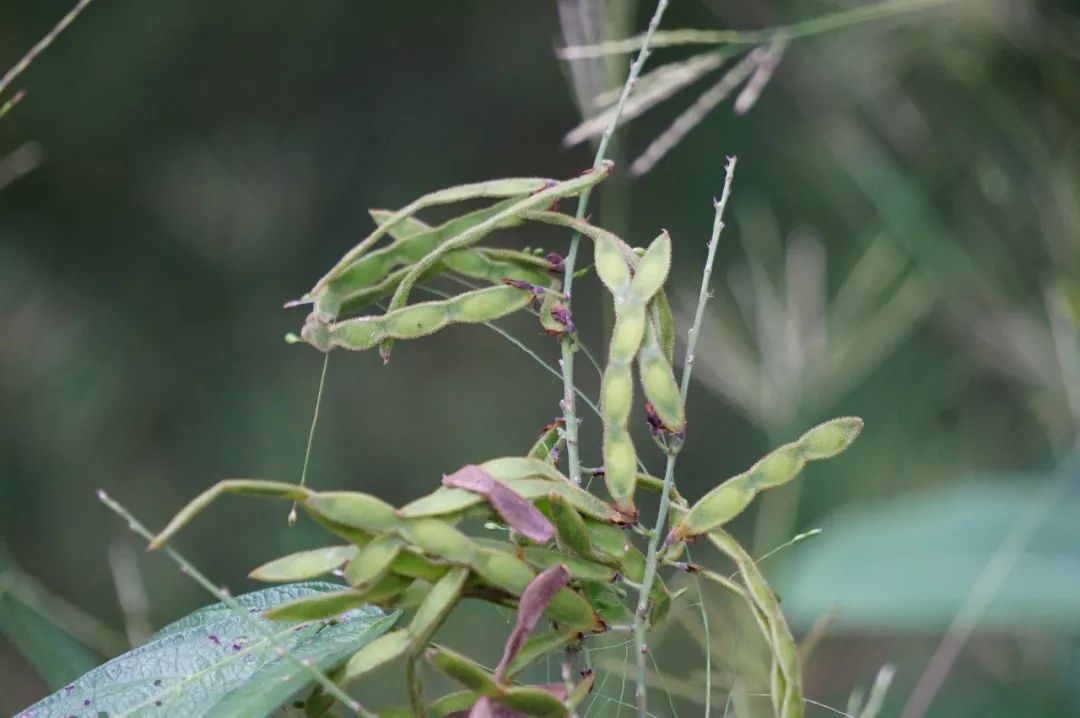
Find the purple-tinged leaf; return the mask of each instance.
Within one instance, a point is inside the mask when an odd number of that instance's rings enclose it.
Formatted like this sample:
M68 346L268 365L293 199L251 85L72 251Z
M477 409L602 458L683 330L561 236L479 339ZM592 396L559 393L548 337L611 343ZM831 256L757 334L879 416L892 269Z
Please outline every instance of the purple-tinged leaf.
M530 540L539 543L546 543L554 537L554 528L548 520L535 506L508 487L495 479L481 467L474 465L467 465L454 473L443 477L443 485L458 488L484 495L495 510L510 527Z
M560 564L542 572L528 584L520 598L515 626L507 641L503 655L494 673L495 680L500 682L509 664L518 653L535 628L537 623L549 604L560 590L568 583L570 576L568 569Z

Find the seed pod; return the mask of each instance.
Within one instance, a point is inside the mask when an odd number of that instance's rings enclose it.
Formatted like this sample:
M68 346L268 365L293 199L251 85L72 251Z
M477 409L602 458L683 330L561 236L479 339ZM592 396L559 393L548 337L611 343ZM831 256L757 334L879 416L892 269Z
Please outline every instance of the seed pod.
M451 713L462 710L467 711L477 699L476 693L472 691L459 691L441 697L430 704L429 709L434 718L447 718ZM401 718L415 718L411 707L406 709L407 713Z
M864 424L863 420L857 417L842 417L825 422L807 431L800 439L798 443L806 459L811 461L831 458L841 453L849 447L858 436L862 429Z
M397 536L389 535L384 535L376 538L361 549L348 563L345 570L345 578L352 587L365 587L374 583L383 577L402 550L403 542Z
M402 280L389 305L389 312L405 306L413 286L429 267L440 261L447 252L474 245L508 218L520 216L523 212L546 206L557 199L576 195L598 183L609 174L613 166L609 161L575 178L549 186L531 194L495 215L442 244L414 265L409 274ZM388 339L383 341L381 349L385 360L389 355L392 342Z
M495 478L502 481L509 481L538 477L570 484L569 479L550 464L535 458L514 456L493 459L483 463L481 467Z
M357 651L346 664L344 672L344 681L349 682L395 659L405 655L411 643L412 635L407 629L400 629L381 636Z
M645 336L638 354L639 373L644 395L653 408L665 428L673 432L681 432L685 427L685 417L679 387L675 379L672 367L660 342L659 334L650 316L646 326Z
M314 494L304 502L308 510L330 521L374 534L386 533L397 529L401 523L393 507L379 499L359 492L333 491Z
M352 589L345 589L340 591L316 594L275 606L262 614L267 618L273 620L303 621L318 620L333 617L359 606L366 602L363 594Z
M565 424L565 419L557 418L552 423L545 427L541 434L528 453L528 458L556 465L557 461L552 460L553 455L558 452L558 447L564 443L562 436L562 430Z
M569 715L570 710L560 699L543 689L529 686L520 686L503 689L495 700L506 707L529 716L535 716L539 718L561 718Z
M490 218L516 202L517 197L455 218L436 228L432 228L412 218L408 218L391 227L389 233L397 240L392 244L366 254L342 269L326 286L346 301L354 293L377 282L398 266L413 264L445 241ZM373 210L372 215L377 221L389 221L394 215ZM502 226L520 224L521 220L510 220ZM335 316L325 316L331 321Z
M432 583L440 579L447 571L447 564L437 563L419 554L410 548L406 548L398 553L391 564L391 570L395 573L413 578L417 578Z
M539 658L559 650L573 642L577 637L576 633L564 631L550 631L539 636L534 636L527 641L508 664L505 674L506 679L512 679L526 667Z
M566 567L572 577L576 580L584 580L604 582L614 580L615 572L611 567L598 563L566 554L561 551L541 547L529 546L522 549L522 556L529 564L541 569L547 569L561 565Z
M708 532L729 521L749 504L758 491L783 485L794 479L801 471L807 461L831 458L845 449L854 441L862 427L862 420L852 416L826 422L808 431L796 441L778 448L761 459L747 471L725 482L712 490L696 503L669 534L668 542L682 540Z
M495 681L502 681L510 663L516 656L532 633L541 616L555 596L568 583L570 575L565 566L555 565L532 579L520 598L514 628L507 640L503 654L494 672Z
M613 584L606 583L587 581L581 583L581 591L588 602L606 623L610 625L630 625L633 621L633 613L626 605L623 598Z
M436 332L451 323L473 323L491 321L524 308L532 298L529 294L510 286L500 285L464 293L446 300L419 303L385 314L355 318L329 325L323 325L310 319L302 331L303 339L323 352L338 347L354 350L364 350L372 348L387 338L402 339L418 338Z
M229 479L217 483L189 502L149 544L149 550L155 550L161 547L187 523L222 494L229 493L276 498L294 501L302 501L312 492L301 486L281 482L241 479Z
M434 192L423 196L390 215L376 230L343 256L338 262L316 285L310 294L317 294L320 289L328 285L402 221L427 207L453 203L470 199L515 197L520 195L531 196L559 183L543 178L515 178L462 185ZM504 221L515 214L504 210L499 213Z
M460 567L451 570L433 586L417 610L409 626L409 630L414 636L410 651L417 652L424 647L434 632L456 604L461 595L462 588L469 573L468 569Z
M495 695L500 692L500 688L488 671L476 662L444 646L432 646L425 653L427 660L439 670L473 691L482 695Z
M384 607L405 608L407 604L398 605L402 596L419 582L411 578L393 573L389 573L362 592L364 602Z
M478 548L473 540L459 530L439 519L431 518L420 518L403 521L400 528L400 535L406 540L430 555L461 565L472 565Z
M800 668L796 646L780 607L779 602L752 558L733 537L719 529L707 533L710 541L736 564L746 591L746 596L757 618L772 652L778 676L772 680L773 688L783 694L773 696L774 704L780 707L778 714L781 718L801 718L803 705Z
M563 552L571 551L584 558L593 558L592 546L587 527L581 515L557 492L549 492L548 497L548 506L551 517L556 530L557 542Z
M356 555L358 548L351 546L336 546L299 552L271 561L252 571L248 577L265 582L290 582L307 580L327 573L339 567Z

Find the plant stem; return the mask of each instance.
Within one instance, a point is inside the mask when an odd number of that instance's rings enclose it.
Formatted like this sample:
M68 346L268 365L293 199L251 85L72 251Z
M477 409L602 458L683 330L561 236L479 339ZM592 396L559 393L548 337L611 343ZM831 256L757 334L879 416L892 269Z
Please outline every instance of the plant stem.
M17 77L26 70L35 59L68 27L90 3L92 0L81 0L55 25L53 29L39 40L0 80L0 94L2 94Z
M561 365L563 381L563 398L561 403L564 414L569 477L576 485L581 483L580 461L578 442L578 421L575 405L574 360L573 338L567 334L561 341ZM668 5L669 0L659 0L644 37L638 55L631 65L613 116L599 143L593 165L595 169L604 161L608 145L620 120L627 99L650 54L650 42ZM580 233L575 232L572 236L564 267L565 285L564 289L566 309L570 309L574 271L580 240ZM592 188L587 188L580 194L576 214L577 219L585 219Z
M649 598L656 576L660 538L663 533L670 507L670 498L677 455L681 444L674 444L668 453L656 524L648 544L644 577L640 587L633 627L635 640L637 665L637 678L636 703L639 718L645 718L647 711L646 680L646 653L648 649L645 640L646 625L649 609ZM705 305L710 295L709 289L717 245L724 225L723 214L730 195L736 161L733 156L727 161L724 187L720 200L714 202L715 215L697 306L692 327L689 331L687 348L681 380L680 395L684 409L686 405L695 352Z
M306 486L307 476L310 460L325 384L330 353L327 352L324 357L317 393L316 400L302 467L300 482L301 487ZM288 518L288 524L293 527L297 520L297 503L293 502Z
M178 566L182 573L190 576L206 590L231 609L240 617L250 622L253 628L283 657L322 686L326 692L356 714L366 718L378 718L377 715L365 708L322 672L318 667L298 658L290 651L281 646L272 632L259 623L250 619L248 612L225 590L215 585L192 564L170 546L166 545L163 550ZM130 529L148 541L154 540L153 534L135 518L132 513L100 489L97 494L99 500L120 517L127 521Z
M410 655L406 661L405 670L405 678L408 691L411 709L415 718L425 718L426 714L423 698L423 686L419 675L418 666L418 656L414 655Z

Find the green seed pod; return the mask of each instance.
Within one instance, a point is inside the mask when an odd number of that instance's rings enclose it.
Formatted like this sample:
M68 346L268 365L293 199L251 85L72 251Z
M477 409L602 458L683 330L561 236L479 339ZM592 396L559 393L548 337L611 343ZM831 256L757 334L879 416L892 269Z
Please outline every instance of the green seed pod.
M638 354L639 373L644 395L666 428L672 431L681 431L685 425L685 417L678 384L675 379L672 367L665 355L656 329L651 320L647 324L645 337Z
M482 496L462 489L446 487L440 487L429 494L406 505L399 510L399 514L404 518L413 518L459 514L467 509L482 504L484 500Z
M509 663L505 675L506 679L512 679L525 668L539 658L560 650L574 641L577 637L575 632L561 631L550 631L538 636L534 636L527 640L523 646Z
M440 261L447 252L473 245L499 226L501 222L511 217L519 217L523 212L546 206L556 199L576 195L596 184L607 176L613 167L612 163L605 163L575 178L558 183L531 194L495 215L444 243L415 264L409 274L402 280L389 305L389 311L394 311L406 305L411 291L417 280L432 266ZM382 343L381 350L385 359L389 354L392 342L388 340Z
M846 417L821 424L807 432L797 441L780 447L764 457L746 472L730 479L705 495L682 519L669 534L668 541L682 540L708 532L731 520L741 509L735 510L745 500L747 505L754 495L746 499L746 493L781 486L796 478L808 461L829 458L844 450L856 438L862 425L861 419ZM728 489L734 485L737 489Z
M501 689L487 670L474 661L444 646L433 646L426 651L425 655L428 661L439 670L473 691L482 695L497 695Z
M406 548L397 554L391 564L391 570L400 575L424 580L432 583L440 579L447 571L447 565L435 562L417 553L413 549Z
M304 502L308 510L332 522L359 529L374 534L378 534L390 532L398 528L401 522L392 506L375 497L357 492L333 491L314 494Z
M631 362L638 351L644 337L646 318L643 306L629 306L619 307L619 301L617 297L616 302L617 321L613 329L609 349L609 366L605 373L611 369L612 364L627 365Z
M501 705L529 716L535 716L539 718L562 718L570 714L570 709L560 700L550 693L544 690L527 686L504 688L495 700Z
M615 242L604 240L596 239L594 250L594 259L597 275L605 286L612 294L617 296L625 292L631 281L631 273Z
M605 427L603 445L605 480L609 493L612 497L619 511L632 519L636 514L633 498L634 490L636 486L636 453L628 432L622 426Z
M616 510L595 496L573 484L567 483L546 482L535 487L536 494L526 493L526 489L533 489L532 484L538 480L525 480L520 482L512 482L510 486L526 497L534 497L545 496L550 492L556 492L571 506L583 515L610 523L620 523L625 519ZM541 489L546 489L543 494L539 493Z
M807 460L818 460L831 458L841 453L849 447L858 436L863 427L863 420L857 417L842 417L825 422L807 431L797 442Z
M688 537L696 536L723 525L738 515L752 502L758 491L749 473L732 478L710 491L692 507L690 511L672 531L670 540L682 540Z
M478 695L472 691L465 690L456 692L440 697L430 704L429 709L434 718L446 718L449 714L459 711L468 711L476 701ZM401 718L415 718L411 706Z
M385 608L391 606L398 608L397 604L401 596L413 586L415 582L412 578L393 573L389 573L362 592L364 602L374 604Z
M526 564L515 556L504 551L487 548L477 548L472 564L473 569L483 580L492 585L515 596L519 596L535 575L534 571Z
M540 569L545 569L560 565L565 566L574 580L584 580L604 582L614 580L615 572L611 567L585 559L565 554L561 551L540 547L530 546L522 549L522 557L530 564Z
M362 593L349 589L339 591L317 594L274 606L263 614L266 618L274 620L301 621L319 620L333 617L359 606L365 602L365 598Z
M409 542L428 554L460 565L472 565L478 547L469 537L443 520L432 518L419 518L401 522L400 535Z
M562 434L562 430L565 424L564 420L560 418L555 420L545 428L528 453L528 458L538 460L547 463L553 463L551 460L553 454L563 442Z
M630 413L633 400L633 381L631 372L628 364L609 365L603 376L600 394L601 412L606 423L624 426Z
M384 535L375 538L358 552L348 563L345 570L345 579L352 587L363 587L373 584L384 576L402 549L403 543L397 536L389 535Z
M441 579L433 585L416 612L409 626L409 630L414 636L411 650L415 652L423 648L436 630L456 604L461 595L462 589L469 572L465 567L453 568Z
M557 533L557 543L563 552L571 551L584 558L593 558L592 546L587 527L581 515L557 492L551 492L548 496L548 509Z
M381 636L359 650L350 658L345 667L344 680L349 682L395 659L405 655L412 639L412 634L406 629L400 629Z
M290 582L307 580L330 572L351 559L357 552L357 546L334 546L295 553L264 564L250 573L248 577L265 582Z
M291 501L302 501L312 492L301 486L280 482L240 479L229 479L217 483L189 502L149 544L149 550L155 550L161 547L187 523L221 495L227 493L283 499Z
M637 266L632 282L631 289L642 304L648 301L660 290L667 278L670 269L672 250L670 237L665 230L649 246Z
M581 590L584 597L605 622L611 625L629 625L633 623L633 613L626 605L624 599L614 585L607 583L585 581L581 583Z
M655 629L665 620L669 613L672 603L672 597L670 592L661 580L657 579L654 583L650 592L649 611L648 619L650 628Z
M773 488L788 483L796 477L805 466L806 461L796 444L788 444L772 452L762 459L751 469L749 473L756 488L761 489Z
M480 466L495 478L502 481L511 481L536 477L544 478L569 484L569 479L548 463L531 457L515 457L496 458L485 462Z
M675 331L673 315L668 299L664 291L658 291L649 306L650 317L658 329L660 343L669 365L673 363L675 339Z
M426 302L413 305L391 315L372 319L371 324L378 328L375 338L376 342L388 336L404 339L411 339L426 336L448 325L452 315L449 300L437 302ZM344 338L346 329L338 329L349 322L345 322L334 327L332 331L336 337ZM353 342L351 347L357 345Z

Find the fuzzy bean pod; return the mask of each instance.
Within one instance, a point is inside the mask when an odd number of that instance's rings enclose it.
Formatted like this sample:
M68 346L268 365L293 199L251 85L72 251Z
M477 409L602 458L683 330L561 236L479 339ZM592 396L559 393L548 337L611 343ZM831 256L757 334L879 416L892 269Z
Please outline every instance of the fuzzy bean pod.
M302 331L302 338L320 351L328 351L336 347L354 350L364 350L372 348L387 338L412 339L432 334L450 324L487 322L507 315L526 307L532 299L531 294L511 286L500 285L463 293L447 300L418 303L386 314L361 317L330 324L324 322L312 313Z
M544 207L559 199L574 196L600 182L609 175L613 167L612 162L604 162L600 166L592 168L575 178L551 185L532 193L493 216L440 245L415 264L399 285L390 303L388 311L398 310L405 306L416 281L432 266L443 258L448 252L471 246L482 239L507 219L520 216L524 212ZM383 340L381 350L385 361L388 357L394 336Z
M671 531L668 538L669 542L678 541L703 534L722 526L743 511L752 501L759 491L784 485L794 479L801 472L807 461L821 460L833 457L845 450L857 437L863 426L862 420L856 417L843 417L826 422L808 431L796 441L780 447L764 457L747 471L717 486L700 499Z
M353 558L358 550L356 546L336 546L299 552L273 560L252 571L248 577L265 582L293 582L307 580L330 572Z
M673 432L682 432L685 427L685 416L679 388L669 359L661 342L659 329L654 322L651 314L646 326L645 338L638 353L638 364L640 379L645 397L666 429Z
M351 586L360 588L372 585L384 576L402 550L403 543L398 537L391 535L383 535L374 539L356 553L346 566L345 571L345 579Z

